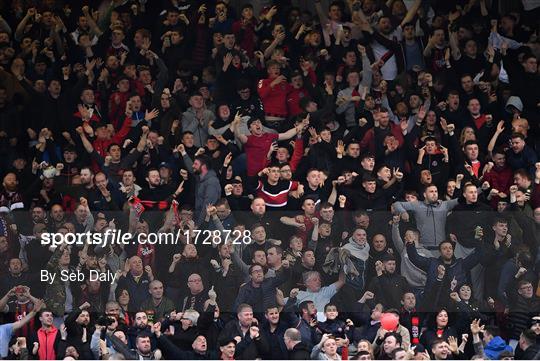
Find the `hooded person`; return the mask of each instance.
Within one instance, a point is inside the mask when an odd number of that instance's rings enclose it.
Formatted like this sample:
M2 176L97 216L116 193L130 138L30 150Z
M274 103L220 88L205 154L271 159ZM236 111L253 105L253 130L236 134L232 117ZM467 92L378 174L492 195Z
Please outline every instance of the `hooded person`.
M505 351L512 352L512 347L507 344L500 336L496 336L489 341L484 348L484 352L488 359L492 360L496 360L500 359L500 354Z
M517 96L510 96L507 101L505 107L505 109L508 113L513 114L521 114L523 111L523 104L521 99Z
M360 228L357 228L349 239L348 243L341 248L350 252L350 259L358 272L358 276L354 277L347 275L346 283L353 287L355 289L360 291L363 290L366 284L367 280L368 261L370 252L370 247L367 241L367 234L365 230Z

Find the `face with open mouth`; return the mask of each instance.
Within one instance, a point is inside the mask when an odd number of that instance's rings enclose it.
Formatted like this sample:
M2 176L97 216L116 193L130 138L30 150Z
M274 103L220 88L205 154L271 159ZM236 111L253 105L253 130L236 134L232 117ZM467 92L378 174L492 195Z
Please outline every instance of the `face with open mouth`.
M259 120L255 120L255 121L251 123L250 128L251 133L254 135L258 136L262 134L262 130L263 130L261 121Z

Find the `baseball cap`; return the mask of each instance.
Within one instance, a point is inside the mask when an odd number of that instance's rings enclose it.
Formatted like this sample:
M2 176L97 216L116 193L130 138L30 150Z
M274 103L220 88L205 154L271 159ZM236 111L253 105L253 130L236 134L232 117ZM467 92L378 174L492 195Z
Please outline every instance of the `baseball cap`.
M164 167L169 169L172 170L173 168L171 164L167 162L162 162L159 164L159 168L163 168Z

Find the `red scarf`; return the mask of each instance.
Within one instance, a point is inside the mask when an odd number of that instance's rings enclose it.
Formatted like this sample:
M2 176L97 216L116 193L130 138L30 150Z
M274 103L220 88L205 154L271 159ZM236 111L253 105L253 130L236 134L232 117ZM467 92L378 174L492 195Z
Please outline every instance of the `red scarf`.
M130 203L134 207L136 211L138 216L140 216L146 209L147 208L156 208L156 206L158 210L165 210L169 208L169 204L166 200L158 201L142 200L135 196L131 199Z

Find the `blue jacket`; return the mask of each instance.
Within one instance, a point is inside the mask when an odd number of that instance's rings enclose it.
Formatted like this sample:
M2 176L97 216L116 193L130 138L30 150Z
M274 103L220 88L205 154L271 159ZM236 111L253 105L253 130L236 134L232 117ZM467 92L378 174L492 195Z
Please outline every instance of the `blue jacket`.
M485 345L484 349L484 353L488 358L492 360L496 360L499 359L499 354L504 351L508 351L512 352L513 351L511 346L507 345L505 341L499 336L495 336L490 342Z

